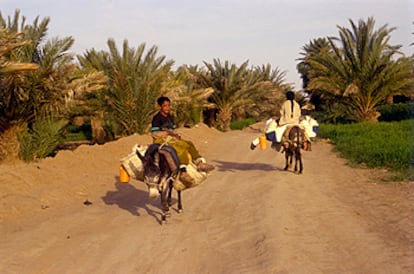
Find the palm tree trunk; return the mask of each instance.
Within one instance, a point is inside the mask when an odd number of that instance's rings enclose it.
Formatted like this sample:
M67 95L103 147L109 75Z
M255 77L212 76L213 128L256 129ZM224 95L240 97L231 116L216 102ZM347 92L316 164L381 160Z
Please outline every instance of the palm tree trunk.
M240 121L246 118L246 112L244 107L239 107L234 111L235 119L236 121Z
M388 105L392 105L393 103L393 96L392 95L388 95L386 98L386 104Z
M370 109L359 113L360 119L360 121L369 122L378 122L378 118L381 114L377 111L374 109Z
M106 140L106 133L103 127L104 121L103 117L103 113L99 113L99 114L91 118L91 123L92 135L93 143L104 144Z
M17 136L17 132L21 131L21 127L20 129L19 126L12 126L1 132L0 133L0 163L5 162L9 162L18 159L18 157L20 150L20 145Z
M228 106L224 106L226 107L221 108L217 116L218 124L224 131L229 131L230 129L230 125L232 114L232 107Z

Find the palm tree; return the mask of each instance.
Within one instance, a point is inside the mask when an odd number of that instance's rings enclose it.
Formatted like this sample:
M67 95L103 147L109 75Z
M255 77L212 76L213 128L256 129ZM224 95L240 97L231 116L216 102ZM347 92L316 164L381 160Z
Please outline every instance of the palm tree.
M204 62L208 71L198 73L199 82L205 87L211 87L215 90L209 100L216 105L218 111L217 116L218 126L226 131L230 129L230 123L232 119L239 120L251 117L258 119L266 117L274 114L283 90L287 89L290 85L284 84L285 72L279 70L279 68L273 69L270 64L260 66L253 68L248 68L248 61L243 62L239 67L226 61L222 64L219 59L214 59L212 64Z
M7 55L11 53L14 49L30 44L31 41L27 40L22 41L18 41L19 36L23 36L23 33L19 33L9 34L6 29L0 29L0 76L4 76L8 74L16 73L24 71L34 70L38 68L38 65L31 63L26 63L16 62L8 60Z
M0 16L0 26L5 28L9 31L20 31L22 41L28 41L24 45L9 52L8 57L11 62L24 62L35 64L37 69L30 71L24 75L15 76L9 77L7 81L0 87L0 92L4 94L7 99L7 104L4 110L4 115L8 120L21 121L30 123L47 117L66 118L67 108L70 104L71 100L85 92L91 92L101 89L106 80L103 75L96 71L80 71L73 61L73 56L69 51L75 41L72 37L58 38L53 38L45 41L47 35L48 25L51 19L45 18L39 22L39 17L36 17L32 25L26 25L24 16L20 25L20 14L17 9L13 21L9 18L8 22Z
M309 61L311 58L320 54L323 52L327 52L327 53L331 52L331 48L329 43L326 38L318 38L312 40L302 48L302 52L300 54L303 56L297 60L301 61L297 65L297 72L301 75L302 81L302 86L303 90L310 98L310 103L314 105L317 110L321 110L320 106L323 105L323 93L319 92L317 89L313 90L309 89L308 85L310 80L310 75L309 75L311 68Z
M30 40L18 41L19 36L23 35L22 33L18 33L12 34L7 33L6 29L0 29L0 86L4 87L8 85L8 83L12 82L14 77L18 77L23 72L37 69L38 65L31 63L23 63L10 60L7 56L15 49L26 45L30 43ZM9 108L10 97L6 90L0 88L0 133L4 132L10 125L10 124L5 114L5 110Z
M210 87L204 88L198 81L198 75L203 72L196 66L190 66L184 65L179 67L176 72L172 72L171 75L170 80L165 81L163 91L172 101L174 113L177 124L190 126L203 121L203 109L210 109L216 106L212 103L208 102L208 98L213 94L214 90Z
M255 67L251 72L256 75L253 79L257 82L253 85L254 91L251 98L254 103L247 105L242 108L248 117L252 117L258 120L267 119L272 116L277 116L279 113L280 106L285 99L285 92L292 89L292 85L285 82L286 71L281 71L277 66L274 70L270 64Z
M36 124L42 124L42 132L47 126L51 131L51 135L59 134L59 130L55 130L57 125L61 129L66 123L68 108L77 97L86 92L96 91L101 89L105 80L104 76L98 72L82 71L72 62L73 56L69 51L74 41L72 37L67 37L62 39L56 38L46 40L49 18L41 20L37 16L31 25L26 24L25 17L20 18L20 13L17 9L13 19L6 20L0 15L0 29L5 29L11 36L13 43L0 60L6 60L6 64L13 64L12 69L7 65L3 68L2 72L15 72L20 68L28 71L24 73L11 73L0 75L0 95L1 100L0 117L2 117L2 123L15 127L17 132L23 129L27 129L27 134L38 134L32 130L40 129ZM47 142L41 138L36 140L42 143L39 143L25 146L20 142L20 148L35 148ZM55 136L51 137L50 147L57 145ZM30 155L31 151L26 151L24 155ZM24 140L35 140L30 137Z
M360 20L358 26L350 19L351 29L339 27L339 38L329 37L330 50L323 48L320 53L312 56L307 60L310 66L309 75L310 80L308 88L320 90L331 102L335 102L346 107L349 116L353 117L357 121L377 121L379 114L376 110L377 106L385 102L387 96L400 95L412 95L413 80L412 75L413 64L411 59L404 57L399 51L400 46L389 46L390 33L396 28L389 28L385 25L375 31L374 27L375 21L371 16L366 22Z
M115 135L129 135L135 133L143 133L147 130L150 123L152 114L155 110L155 106L156 98L161 95L163 84L169 74L174 61L166 60L166 56L157 56L158 49L155 45L145 52L145 43L140 44L137 49L129 47L128 41L124 40L122 52L119 52L113 39L108 39L109 52L102 51L98 52L93 49L78 57L79 62L84 69L94 69L103 71L109 79L108 88L100 97L107 125Z
M218 109L217 120L219 128L220 126L224 131L230 130L230 121L231 123L234 108L253 102L250 100L251 92L246 84L248 80L249 74L247 66L248 66L248 60L238 67L234 64L230 64L226 60L223 66L219 59L214 59L212 64L205 62L204 63L208 70L208 74L200 75L203 79L208 87L212 87L215 91L212 95L212 102L215 103Z
M286 86L285 82L286 72L287 71L282 71L277 66L274 70L269 63L265 65L257 66L255 69L255 73L256 73L259 79L257 80L262 81L269 81L273 83L274 85L279 86Z

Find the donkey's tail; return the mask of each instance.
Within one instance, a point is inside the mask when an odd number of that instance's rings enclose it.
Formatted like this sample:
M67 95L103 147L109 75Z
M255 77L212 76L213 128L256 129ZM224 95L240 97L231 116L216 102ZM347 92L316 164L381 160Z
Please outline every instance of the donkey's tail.
M302 130L299 128L301 127L295 126L294 130L295 130L294 134L295 138L294 140L295 144L295 147L300 149L302 145L303 138L302 134Z

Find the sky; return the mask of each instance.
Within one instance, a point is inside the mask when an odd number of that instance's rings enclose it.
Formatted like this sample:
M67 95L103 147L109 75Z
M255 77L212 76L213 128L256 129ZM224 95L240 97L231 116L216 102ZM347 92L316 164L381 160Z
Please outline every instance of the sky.
M97 50L108 50L107 43L109 38L114 39L120 52L125 39L130 47L136 48L144 42L147 50L153 46L158 47L158 55L175 62L174 68L184 64L204 67L204 62L213 63L214 59L218 59L223 63L227 61L238 66L247 61L250 67L260 66L270 64L272 68L286 72L285 82L293 84L295 90L301 89L301 79L296 69L303 47L316 38L332 36L338 37L338 26L351 28L349 19L356 23L360 20L366 21L370 17L375 18L375 30L385 25L396 29L391 32L390 45L402 45L401 51L407 56L414 53L414 46L409 45L414 42L414 0L225 0L58 0L0 0L0 12L4 18L13 17L16 9L20 9L20 15L26 17L27 24L31 24L38 15L40 19L50 17L48 38L73 36L75 43L71 50L77 54L82 54L93 48Z

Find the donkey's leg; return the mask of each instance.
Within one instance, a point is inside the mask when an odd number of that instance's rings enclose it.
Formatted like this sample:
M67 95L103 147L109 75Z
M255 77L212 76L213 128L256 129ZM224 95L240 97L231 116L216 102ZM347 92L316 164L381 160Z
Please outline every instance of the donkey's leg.
M172 204L172 197L173 181L171 180L169 180L168 187L168 196L167 203L168 201L168 206L171 206Z
M295 172L298 171L298 164L300 156L299 148L296 147L295 150Z
M165 188L162 192L161 190L161 200L162 216L162 220L161 218L162 223L164 223L166 222L166 218L170 216L169 208L167 198L167 191Z
M162 223L166 222L168 216L169 218L170 216L169 208L168 206L166 202L166 201L162 203L162 220L161 218Z
M300 147L296 147L295 150L295 164L294 171L297 172L299 167L299 174L302 173L303 166L302 163Z
M295 154L295 160L294 171L297 172L298 160L296 152Z
M285 147L285 165L284 170L287 170L289 166L289 153L290 155L289 149L286 149Z
M181 213L182 213L183 209L182 206L181 195L181 191L177 190L178 202L178 212Z
M299 148L298 155L299 156L297 156L299 160L299 174L302 174L303 168L302 158L301 153Z

